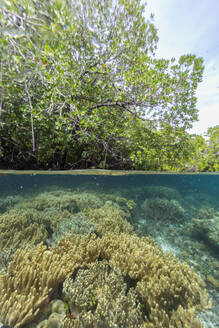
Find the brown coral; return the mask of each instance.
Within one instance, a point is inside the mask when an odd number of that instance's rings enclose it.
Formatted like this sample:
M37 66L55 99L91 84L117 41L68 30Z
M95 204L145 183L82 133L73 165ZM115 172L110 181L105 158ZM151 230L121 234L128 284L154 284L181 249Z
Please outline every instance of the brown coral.
M7 213L1 216L0 229L0 251L7 247L14 248L15 250L19 247L20 248L24 247L28 244L35 245L41 242L46 240L47 236L47 232L44 226L32 221L30 214L25 211L17 210L12 210Z
M117 234L123 232L124 232L132 234L133 232L133 228L129 222L125 219L126 215L126 213L121 209L117 206L113 205L109 205L106 203L105 205L100 208L96 209L90 209L86 211L85 212L88 217L88 219L96 224L96 230L100 235L104 235L105 233L109 232Z
M47 250L45 246L40 244L31 251L26 249L16 251L12 260L9 265L7 274L0 274L0 313L1 319L4 323L14 327L19 327L33 320L39 312L41 307L53 291L55 287L67 277L62 263L58 255L53 254Z
M97 260L100 254L100 243L94 234L86 236L82 236L71 234L63 238L58 242L57 246L55 246L50 249L52 253L56 255L58 254L62 259L63 264L65 268L66 273L69 274L73 272L76 268L85 266L86 264L91 263Z
M143 238L139 239L138 237L124 234L118 236L107 234L101 239L101 256L107 259L112 267L116 267L120 269L123 274L128 274L136 283L136 290L143 301L146 307L148 315L148 327L165 327L169 327L173 313L177 312L180 305L185 309L194 307L198 310L204 310L210 306L206 292L202 288L204 284L202 281L187 264L180 262L169 254L163 254L159 247L152 241L148 238ZM159 326L157 324L159 321Z
M105 327L128 327L126 328L139 327L143 322L143 314L141 310L141 305L136 292L133 288L129 288L119 269L111 268L106 261L96 261L95 263L89 264L86 268L78 270L74 278L70 277L65 280L63 291L65 299L69 303L72 317L71 322L72 327L79 326L85 328L94 327L98 328Z
M70 272L74 268L69 264L72 257L74 263L81 263L81 265L74 265L74 267L86 268L86 263L90 263L99 258L107 261L111 268L119 269L124 277L129 277L131 286L135 286L135 291L142 303L145 317L145 322L142 326L150 328L201 327L201 324L196 317L196 311L207 309L210 305L205 289L203 290L204 284L201 280L187 264L180 262L169 254L164 254L158 246L150 238L143 238L139 239L137 236L123 233L119 234L106 233L102 238L90 237L84 237L80 240L73 235L68 237L68 241L61 240L57 249L65 260ZM89 323L92 321L92 314L88 311L85 316ZM75 320L75 314L73 319L66 318L66 328L70 324L71 320ZM105 308L105 315L107 315L109 309Z
M31 198L24 202L19 204L19 208L33 208L39 211L43 211L49 209L55 209L61 211L66 210L71 213L76 213L80 211L85 208L94 208L99 207L103 205L103 201L99 197L93 193L85 192L77 193L61 190L57 190L55 191L45 192L38 195L32 198Z
M80 319L84 321L84 327L93 320L92 314L96 307L96 301L100 304L105 292L110 297L100 305L100 312L96 313L95 319L102 320L105 316L111 322L115 316L108 318L110 311L120 313L122 305L126 302L124 298L118 298L121 302L116 303L112 288L107 288L104 283L104 279L108 279L108 272L120 272L119 277L127 282L126 295L131 292L129 305L133 302L140 302L142 315L136 310L140 317L138 327L153 328L172 328L201 327L201 323L195 317L197 310L203 310L209 306L206 292L202 290L203 284L201 280L188 265L181 263L169 254L164 254L154 242L148 238L138 238L137 236L124 233L118 234L106 233L102 238L98 238L94 235L86 236L70 235L60 240L57 246L53 247L49 251L41 244L31 251L27 250L18 250L15 254L13 259L9 265L7 273L0 276L0 314L4 323L18 327L33 320L39 312L41 307L59 283L73 273L73 277L80 270L79 280L92 278L94 288L92 292L88 287L88 294L82 288L82 294L92 302L87 307L82 298L79 305L76 296L71 309L74 313L74 306L85 307ZM119 323L113 326L117 327L122 326L122 322L126 323L126 315L121 315ZM108 304L115 302L116 306L114 310ZM78 293L77 285L73 292ZM101 259L104 267L101 271ZM69 324L69 320L65 319L66 325ZM102 270L105 272L101 279Z
M197 214L199 219L210 219L214 217L215 213L214 209L209 207L203 207L199 208L199 209Z

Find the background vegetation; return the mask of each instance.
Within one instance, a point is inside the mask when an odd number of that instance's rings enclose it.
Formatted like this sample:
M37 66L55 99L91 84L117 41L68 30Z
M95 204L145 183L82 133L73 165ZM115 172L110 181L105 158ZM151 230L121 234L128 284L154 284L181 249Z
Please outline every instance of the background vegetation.
M219 170L218 158L219 154L219 126L208 129L206 138L188 134L188 130L197 119L198 113L195 94L198 84L201 80L204 68L202 59L190 54L181 56L179 60L158 59L154 57L158 40L157 31L153 23L153 17L147 20L145 16L146 5L139 0L50 0L9 0L1 2L0 11L0 164L2 168L50 168L57 169L80 168L138 169L149 170L186 170L215 171Z

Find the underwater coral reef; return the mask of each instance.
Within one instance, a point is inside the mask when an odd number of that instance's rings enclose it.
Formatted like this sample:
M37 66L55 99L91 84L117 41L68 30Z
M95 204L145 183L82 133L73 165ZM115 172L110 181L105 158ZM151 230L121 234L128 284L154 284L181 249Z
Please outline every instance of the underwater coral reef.
M118 193L79 189L52 189L22 197L6 206L0 217L0 321L6 326L18 328L80 328L124 327L131 328L190 328L205 327L199 317L200 312L210 309L211 301L206 291L206 284L189 263L183 262L169 252L164 252L153 238L153 229L163 224L166 229L175 222L180 226L183 219L195 211L182 199L180 193L166 187L149 187L141 191L138 197L128 197ZM212 230L203 219L197 209L197 219L188 225L189 233L195 236L194 229L200 233L207 230L205 237L212 241ZM148 231L152 234L145 236L141 231L141 221L153 222ZM205 220L213 220L208 216ZM138 193L135 187L134 194Z

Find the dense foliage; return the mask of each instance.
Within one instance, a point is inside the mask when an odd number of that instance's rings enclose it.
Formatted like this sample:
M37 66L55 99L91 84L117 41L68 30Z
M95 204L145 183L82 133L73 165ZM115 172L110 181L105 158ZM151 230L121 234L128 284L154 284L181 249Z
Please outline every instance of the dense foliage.
M192 136L191 139L192 150L190 154L189 160L186 166L188 168L192 168L196 171L219 171L219 125L209 128L204 138L198 135Z
M1 3L0 10L0 59L1 63L0 134L0 158L2 166L14 168L84 168L95 167L99 168L156 169L181 169L190 158L195 144L199 143L197 139L193 140L186 131L197 118L195 91L203 73L203 60L193 55L184 55L178 61L154 58L158 39L157 31L153 23L153 17L147 20L145 16L146 5L139 0L50 0L8 0ZM204 163L204 169L208 169L208 164Z

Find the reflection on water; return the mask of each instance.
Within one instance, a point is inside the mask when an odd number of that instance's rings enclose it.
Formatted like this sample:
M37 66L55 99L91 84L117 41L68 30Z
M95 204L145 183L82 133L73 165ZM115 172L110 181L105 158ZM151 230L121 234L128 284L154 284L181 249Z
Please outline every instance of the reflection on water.
M219 175L148 174L108 175L90 175L53 174L1 174L0 181L0 322L11 327L153 327L219 327Z

